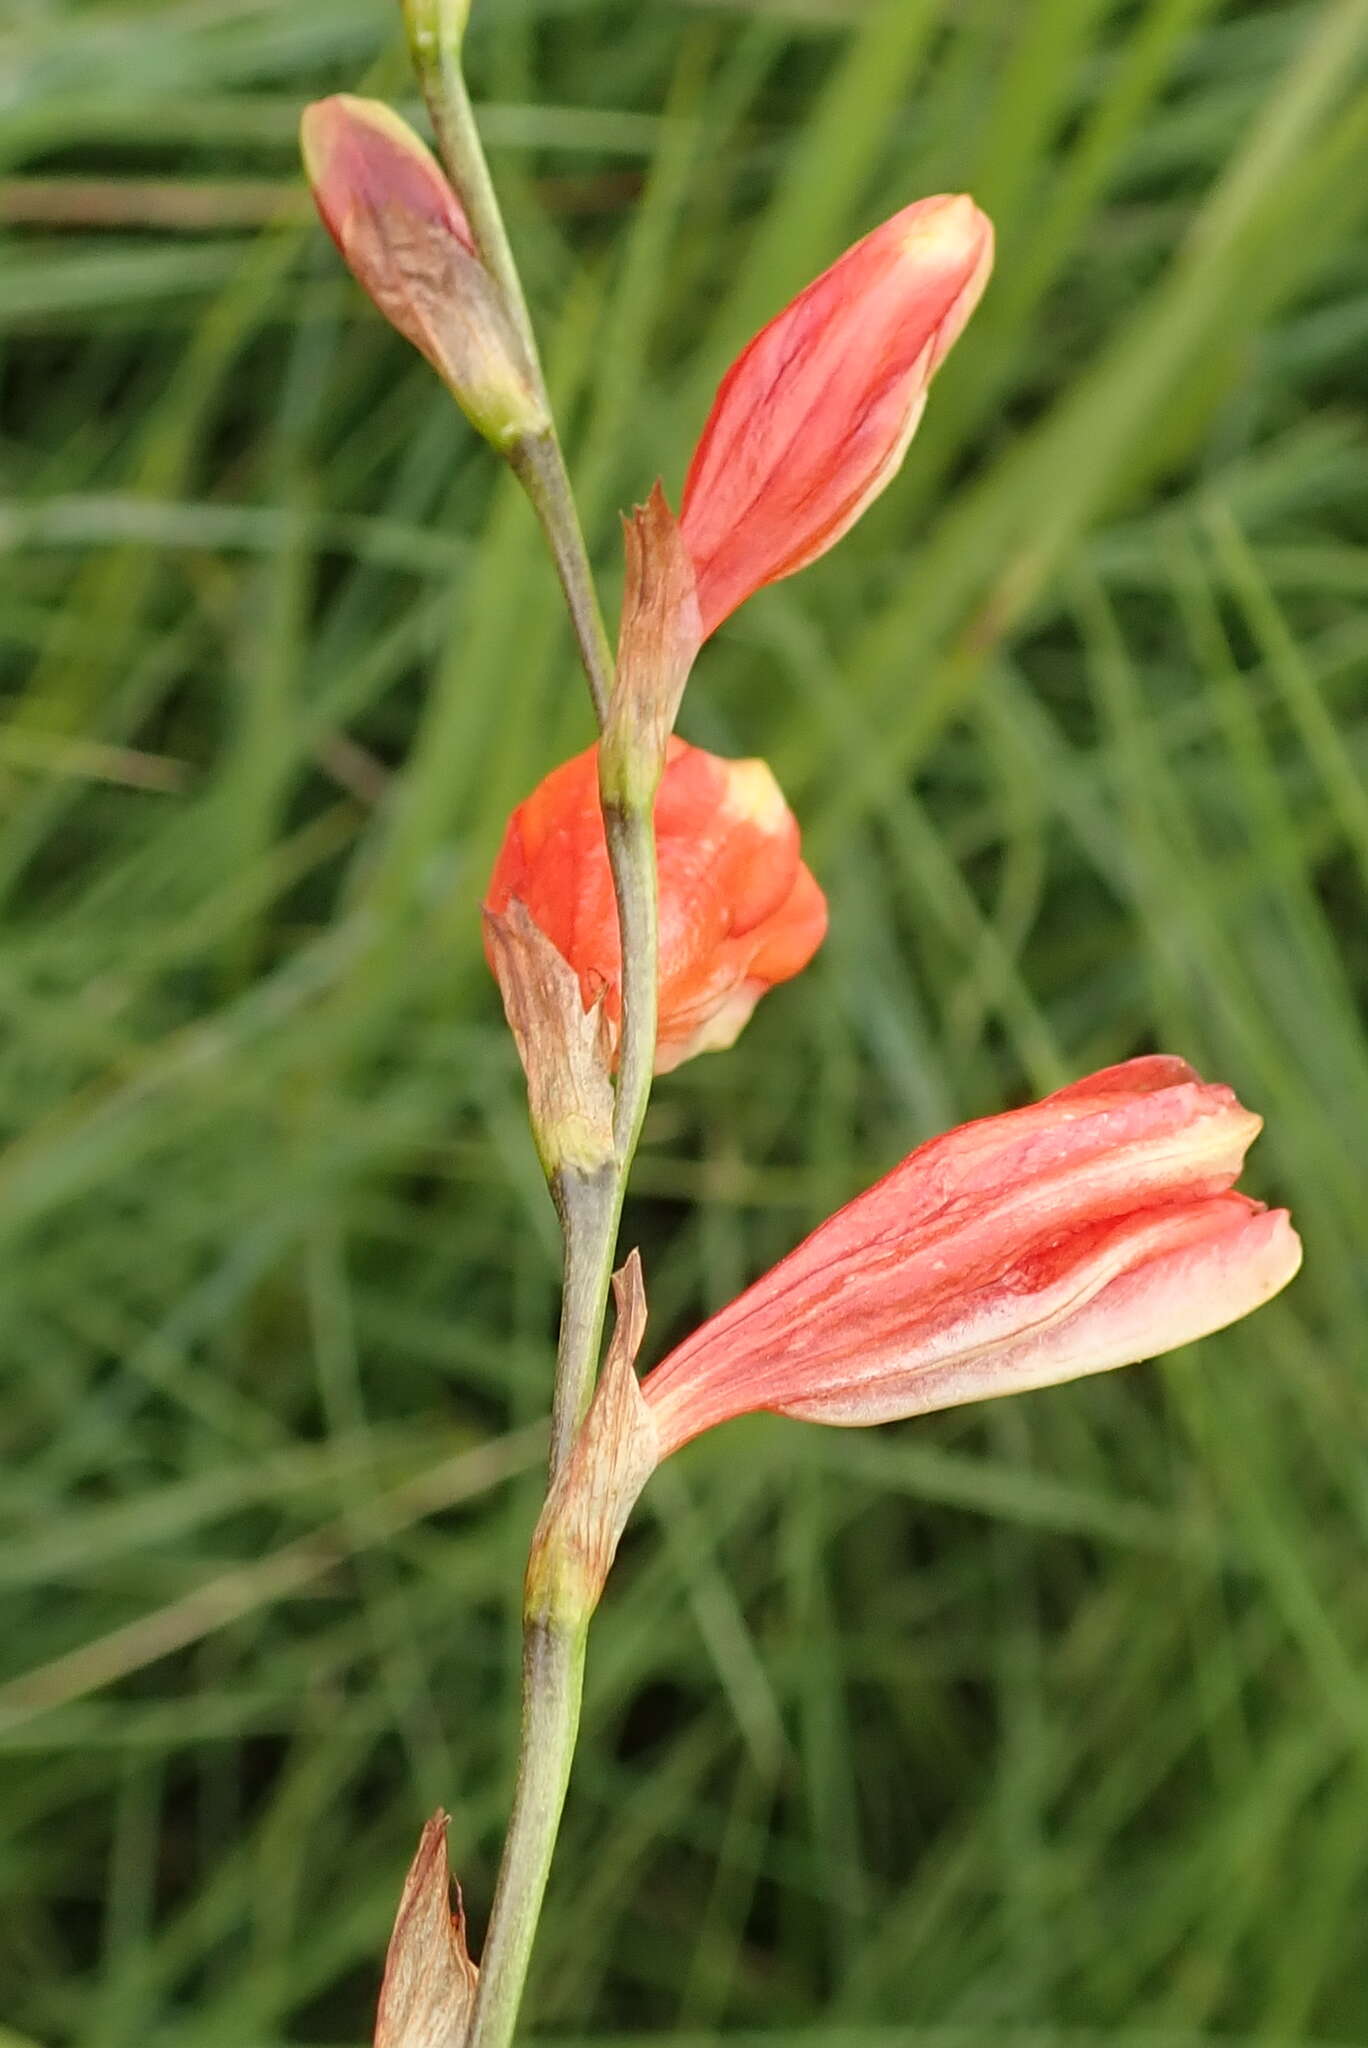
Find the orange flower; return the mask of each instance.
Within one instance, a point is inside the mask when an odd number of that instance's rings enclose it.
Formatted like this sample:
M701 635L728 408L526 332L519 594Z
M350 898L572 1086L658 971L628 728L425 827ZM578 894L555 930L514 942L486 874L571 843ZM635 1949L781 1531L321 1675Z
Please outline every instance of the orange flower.
M1230 1191L1261 1122L1226 1087L1206 1084L1180 1059L1152 1056L1104 1070L1027 1108L973 1122L929 1142L816 1230L802 1245L672 1352L640 1387L660 1458L717 1423L758 1408L834 1425L870 1424L1058 1382L1137 1361L1199 1338L1247 1314L1280 1290L1298 1270L1302 1248L1287 1216Z
M697 1052L730 1046L765 990L799 973L826 933L824 895L800 859L798 826L764 762L725 760L672 737L655 803L660 915L659 1011L656 1072L667 1071ZM577 974L586 1008L601 995L610 1040L615 1043L620 1017L620 955L617 916L599 799L596 747L555 769L513 813L491 879L484 908L500 915L517 900Z
M680 525L695 568L705 638L754 591L803 567L835 544L897 472L921 416L930 380L977 304L993 262L993 227L968 196L931 197L909 205L852 247L755 336L725 375L685 480Z

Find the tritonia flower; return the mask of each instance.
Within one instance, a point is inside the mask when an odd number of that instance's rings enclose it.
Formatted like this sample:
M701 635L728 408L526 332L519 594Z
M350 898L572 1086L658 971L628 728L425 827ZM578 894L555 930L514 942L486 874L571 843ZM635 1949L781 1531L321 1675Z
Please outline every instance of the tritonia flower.
M800 857L798 826L764 762L726 760L672 737L655 802L660 927L657 1072L667 1071L697 1052L730 1046L766 990L800 972L826 933L826 899ZM621 967L617 915L600 806L597 749L590 749L554 770L511 815L484 906L498 914L517 901L577 974L586 1007L602 996L605 1026L614 1045L620 1019Z
M753 1410L844 1426L875 1424L1069 1380L1152 1357L1220 1329L1268 1302L1298 1272L1302 1248L1288 1216L1231 1191L1260 1122L1226 1087L1204 1083L1182 1059L1150 1056L1104 1070L1029 1107L971 1122L929 1142L813 1232L797 1249L677 1347L638 1384L632 1365L645 1325L645 1295L635 1252L616 1279L618 1322L591 1409L543 1512L528 1582L539 1592L557 1571L593 1607L633 1503L658 1463L705 1430Z
M1260 1122L1227 1087L1205 1083L1180 1059L1150 1056L1102 1071L1032 1106L973 1122L932 1140L813 1232L796 1250L686 1340L645 1378L641 1390L661 1458L716 1423L755 1409L844 1426L877 1423L1096 1373L1170 1350L1236 1321L1275 1295L1298 1271L1302 1248L1287 1216L1231 1191Z
M986 284L993 260L993 226L966 195L925 198L901 210L847 251L754 337L723 378L686 478L679 524L694 566L704 636L762 586L792 573L830 549L896 474L921 417L931 379L969 318Z

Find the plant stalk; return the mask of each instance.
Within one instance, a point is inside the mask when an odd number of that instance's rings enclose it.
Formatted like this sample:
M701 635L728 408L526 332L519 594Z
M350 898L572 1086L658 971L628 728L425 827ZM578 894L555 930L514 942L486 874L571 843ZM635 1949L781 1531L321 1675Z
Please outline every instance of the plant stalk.
M543 433L526 437L511 450L509 459L532 504L548 544L567 605L599 728L606 722L614 675L614 656L602 612L573 493L560 445L552 426Z
M478 1988L465 2048L507 2048L512 2043L568 1784L579 1722L587 1621L566 1626L544 1617L528 1617L525 1627L522 1742L513 1804L488 1930L481 1957Z
M621 1212L629 1175L650 1095L656 1037L658 920L653 805L627 807L611 799L604 800L605 826L619 913L622 957L622 1008L612 1167L605 1173L558 1185L565 1249L562 1315L552 1427L551 1477L559 1471L592 1394ZM530 1613L525 1622L522 1744L514 1804L496 1888L466 2048L508 2048L514 2032L558 1830L577 1736L587 1616L566 1622Z
M460 198L481 260L495 281L513 325L535 393L541 399L548 423L543 433L528 437L509 453L511 464L531 499L556 563L600 727L606 719L614 663L564 458L554 426L540 356L527 302L483 149L460 59L460 40L465 9L450 10L439 0L409 5L410 43L443 161Z
M614 1142L621 1200L647 1111L654 1070L658 1024L658 889L653 792L644 805L621 805L611 797L603 797L605 828L619 921L621 960L621 1017L614 1122Z
M622 959L622 1001L618 1073L614 1113L614 1162L607 1172L557 1178L552 1190L561 1219L564 1248L562 1304L551 1428L550 1477L555 1479L591 1398L611 1282L619 1225L631 1168L648 1104L653 1074L657 1028L658 908L653 816L651 809L624 808L604 799L605 828L618 911Z
M563 1464L591 1399L610 1287L619 1216L622 1208L623 1179L614 1163L592 1175L559 1175L552 1189L561 1220L564 1251L561 1312L550 1438L549 1477L554 1480Z

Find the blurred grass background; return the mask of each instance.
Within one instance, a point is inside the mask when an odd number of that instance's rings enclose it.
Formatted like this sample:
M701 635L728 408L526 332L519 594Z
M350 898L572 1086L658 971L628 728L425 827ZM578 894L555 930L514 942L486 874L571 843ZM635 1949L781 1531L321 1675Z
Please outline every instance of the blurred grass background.
M1368 1484L1365 1479L1368 490L1368 7L1363 0L476 0L469 64L609 593L619 577L615 514L662 472L674 492L716 377L749 331L864 227L924 191L970 188L999 223L998 277L935 393L903 478L835 555L749 606L705 653L684 707L688 737L775 764L832 901L833 934L814 972L768 1000L735 1054L701 1060L659 1088L627 1226L646 1251L657 1350L933 1129L1158 1045L1232 1082L1268 1119L1248 1185L1293 1207L1308 1242L1305 1275L1252 1323L1156 1367L866 1436L757 1420L698 1443L650 1488L596 1629L582 1748L528 2013L538 2040L830 2048L1178 2048L1368 2042ZM0 775L0 1180L4 1638L0 1714L0 2008L4 2048L258 2048L367 2039L380 1954L421 1818L442 1802L477 1932L487 1906L514 1760L520 1563L536 1511L557 1251L474 913L506 809L591 727L531 516L418 360L369 313L302 204L292 139L301 101L346 86L412 99L389 0L21 0L0 31L4 358Z

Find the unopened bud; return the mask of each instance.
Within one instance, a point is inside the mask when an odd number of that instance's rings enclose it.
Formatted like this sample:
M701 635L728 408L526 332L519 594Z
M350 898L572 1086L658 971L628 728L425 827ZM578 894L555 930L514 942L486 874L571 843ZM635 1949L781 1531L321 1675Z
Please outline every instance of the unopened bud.
M680 522L695 567L705 636L757 590L816 560L845 533L897 472L922 414L932 377L972 313L986 284L993 257L993 226L966 195L941 195L907 206L848 250L753 338L722 380L684 485Z
M498 288L479 256L464 211L434 156L397 113L379 101L337 94L307 107L301 120L301 146L306 172L321 218L356 279L382 313L433 365L478 431L503 452L547 428L545 408L537 396Z

